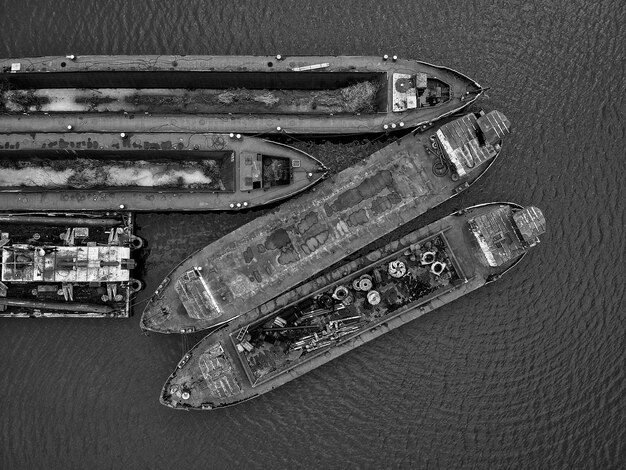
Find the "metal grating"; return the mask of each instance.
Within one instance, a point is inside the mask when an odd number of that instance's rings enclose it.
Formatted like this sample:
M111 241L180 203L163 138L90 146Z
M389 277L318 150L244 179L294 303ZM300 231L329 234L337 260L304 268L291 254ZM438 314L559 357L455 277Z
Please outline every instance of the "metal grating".
M497 154L497 150L490 144L486 145L482 142L480 137L482 134L477 117L473 114L468 114L456 120L444 125L438 130L436 134L443 151L454 167L459 176L463 176L471 172L473 168L492 158Z
M492 211L469 220L469 225L476 238L489 266L500 266L520 255L526 250L527 244L519 238L518 233L514 225L511 208L507 206L505 207L500 207Z
M224 398L235 395L241 392L241 388L235 375L231 364L225 354L222 345L218 344L211 347L204 353L200 356L199 365L207 385L208 389L213 396Z

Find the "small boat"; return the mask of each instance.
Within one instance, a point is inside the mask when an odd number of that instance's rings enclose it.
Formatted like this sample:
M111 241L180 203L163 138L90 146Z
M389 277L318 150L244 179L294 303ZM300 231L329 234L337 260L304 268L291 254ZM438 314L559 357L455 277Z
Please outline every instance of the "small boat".
M162 404L177 409L209 410L237 404L268 392L383 334L494 281L520 262L547 227L540 209L508 203L489 203L462 210L409 234L288 292L256 309L250 314L211 333L194 346L182 359L163 387L160 398Z
M262 134L282 133L315 135L372 133L419 126L456 112L473 102L484 91L478 83L455 70L418 61L391 57L325 56L71 56L0 59L0 128L7 132L66 132L73 129L82 132L151 132L157 129L162 132L204 132Z
M187 333L211 328L232 320L287 290L446 200L466 189L486 171L500 152L503 137L509 132L510 123L502 113L494 111L488 113L470 113L460 117L447 119L425 130L412 132L371 155L361 163L347 169L321 183L315 190L285 203L274 212L260 217L230 233L192 255L171 271L160 284L146 306L140 323L143 329L163 333Z
M142 282L130 276L135 265L132 253L143 246L143 241L134 235L132 213L106 213L79 214L63 213L0 213L0 242L1 264L0 299L0 317L77 317L81 318L126 317L130 316L132 296L142 288Z
M200 211L233 210L252 208L282 200L307 189L326 176L327 170L322 163L306 153L289 146L239 134L131 133L108 134L88 133L32 133L28 134L0 134L0 207L4 210L65 210Z

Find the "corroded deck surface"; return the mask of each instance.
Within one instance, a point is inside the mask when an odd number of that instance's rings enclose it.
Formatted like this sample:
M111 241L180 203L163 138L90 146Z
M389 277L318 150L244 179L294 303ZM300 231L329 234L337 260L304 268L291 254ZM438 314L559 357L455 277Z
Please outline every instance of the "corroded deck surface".
M221 72L293 72L304 66L328 64L311 71L334 72L401 72L408 73L418 66L420 72L428 73L438 69L453 70L448 68L410 59L385 60L378 56L282 56L280 60L273 56L255 56L233 55L218 56L196 55L78 55L72 60L64 56L25 57L0 59L0 72L11 73L12 64L20 63L20 68L13 73L23 74L65 72L113 72L117 71L128 72Z
M171 114L155 111L151 114L133 114L76 112L23 115L0 115L0 127L7 132L64 132L69 124L81 132L203 132L209 129L214 132L318 134L366 133L397 129L422 125L456 112L474 101L482 92L481 86L458 71L413 60L384 60L380 57L329 56L325 57L284 57L280 61L270 56L78 56L74 61L63 57L17 58L0 61L0 78L17 74L22 78L37 82L37 88L51 88L37 75L73 73L107 73L124 72L136 79L149 73L173 76L186 73L191 76L180 88L202 88L198 83L201 72L220 73L277 73L290 74L377 73L387 74L386 109L374 114L331 114L316 115L305 113L300 114L244 113ZM393 113L393 81L391 77L395 74L425 74L429 77L436 77L450 86L450 99L435 106L421 107ZM321 65L325 66L309 71L299 71L298 67ZM84 87L95 86L86 81ZM258 88L264 88L263 83L259 83Z
M489 267L480 254L481 250L471 231L469 222L476 217L482 217L492 210L507 211L510 216L513 205L494 203L475 207L452 215L411 233L363 257L288 292L265 305L265 309L257 308L253 315L239 318L223 328L207 336L189 351L164 386L161 396L161 403L174 408L185 409L209 409L237 404L269 391L379 336L476 289L507 271L519 261L532 244L528 246L514 258L497 267ZM258 318L257 325L264 324L279 313L284 316L280 309L318 292L321 286L332 291L334 285L350 285L353 275L359 276L366 267L394 258L395 254L410 251L424 240L444 234L455 270L460 279L450 287L396 312L383 313L380 319L368 322L360 329L326 347L306 353L297 359L281 373L275 371L262 381L251 375L245 359L246 349L237 351L236 344L246 341L241 333L252 330L252 323ZM206 369L207 355L214 365L209 374ZM266 315L261 310L272 312Z
M51 214L30 214L0 213L0 248L1 273L0 286L0 317L67 317L86 318L109 317L129 317L131 309L131 297L142 284L133 279L131 272L135 265L133 249L142 246L141 240L134 236L132 213L92 214L86 217L75 213Z
M450 175L436 176L433 162L437 160L431 148L435 128L420 134L410 134L370 156L365 162L342 172L318 186L316 192L304 195L283 205L275 212L254 220L201 250L180 264L159 287L145 309L141 327L154 331L167 333L203 329L229 321L278 295L353 252L402 225L464 189L486 169L490 162L475 165L463 178L454 181Z
M60 133L0 134L0 159L28 160L29 156L47 159L67 155L76 158L77 165L82 159L94 158L105 159L109 161L128 159L134 160L177 161L200 159L214 151L230 159L221 176L228 183L225 191L196 189L140 187L110 187L85 189L43 188L36 186L0 188L0 210L115 210L121 207L127 210L140 211L233 210L255 207L283 199L306 189L322 179L326 172L324 165L313 157L304 152L289 146L247 136L232 137L228 134L153 133L149 134L135 133L116 134L86 133ZM277 185L270 188L255 188L247 183L247 177L252 178L253 162L259 154L297 161L292 170L292 182L288 185ZM138 172L137 168L128 170Z

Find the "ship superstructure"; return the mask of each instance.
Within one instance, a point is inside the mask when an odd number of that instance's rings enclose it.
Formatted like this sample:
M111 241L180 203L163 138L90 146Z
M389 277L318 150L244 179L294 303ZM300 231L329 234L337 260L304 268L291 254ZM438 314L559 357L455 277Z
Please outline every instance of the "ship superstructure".
M85 217L63 215L33 214L0 214L1 247L0 316L15 317L31 316L40 317L72 316L79 317L126 317L130 315L130 297L141 288L141 283L130 275L136 264L133 251L141 247L144 242L133 234L132 216L128 213Z
M259 134L357 134L397 130L427 124L458 111L474 101L484 91L480 85L463 74L449 68L396 57L322 56L73 56L67 57L56 56L0 59L0 126L6 132L65 132L69 129L84 132L153 132L203 132Z
M285 199L311 187L327 175L327 168L312 156L291 146L239 134L187 133L54 133L0 134L0 206L7 210L43 210L96 211L125 209L135 211L234 211L259 207Z
M467 188L485 172L500 152L503 136L509 132L510 123L502 113L494 111L486 114L470 114L446 121L425 131L411 133L370 156L362 163L348 169L321 183L315 193L306 194L281 206L278 210L254 220L199 251L183 262L164 279L147 305L142 317L142 327L155 332L182 333L210 328L234 319L338 261ZM498 133L492 132L493 126L498 126Z
M236 404L269 391L327 362L384 333L495 280L517 264L545 231L546 225L542 212L534 207L523 208L510 203L494 203L468 208L395 240L385 246L302 285L257 308L254 312L208 335L186 354L163 388L161 402L168 406L181 409L211 409Z

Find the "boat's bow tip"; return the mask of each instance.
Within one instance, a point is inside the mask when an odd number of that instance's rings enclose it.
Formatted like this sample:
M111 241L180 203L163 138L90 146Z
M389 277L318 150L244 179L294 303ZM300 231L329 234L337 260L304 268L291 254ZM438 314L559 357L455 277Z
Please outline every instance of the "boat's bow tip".
M142 314L140 321L140 327L143 332L164 333L170 333L170 330L165 323L165 316L160 312L155 312L147 307Z

